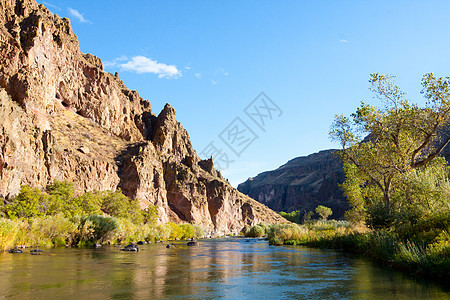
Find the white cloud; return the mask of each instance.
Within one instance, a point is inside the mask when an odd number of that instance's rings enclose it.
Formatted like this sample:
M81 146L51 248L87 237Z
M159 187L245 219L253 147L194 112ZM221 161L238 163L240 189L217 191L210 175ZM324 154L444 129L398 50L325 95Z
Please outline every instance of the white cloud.
M201 74L199 73L195 73L194 76L199 79L201 78Z
M51 8L59 10L63 10L61 8L55 5L48 2L44 2L46 1L42 2L42 4L44 4L47 8Z
M68 10L71 15L79 20L80 22L85 23L93 23L84 17L78 10L74 9L69 7Z
M223 68L219 68L216 70L216 74L221 74L225 76L227 76L230 74Z
M190 70L192 68L190 66L186 66L184 67L186 70Z
M340 42L343 43L349 43L349 41L345 39L341 39Z
M218 82L215 80L210 79L210 81L212 85L216 85Z
M119 57L114 59L111 61L103 61L103 66L106 67L112 67L117 66L119 62L127 61L128 59L128 57L124 55L123 55Z
M139 74L148 73L158 74L158 78L177 78L183 75L179 69L174 65L168 65L163 63L159 63L155 60L150 59L144 56L135 56L126 62L118 64L117 61L115 63L123 70L128 71L135 72Z

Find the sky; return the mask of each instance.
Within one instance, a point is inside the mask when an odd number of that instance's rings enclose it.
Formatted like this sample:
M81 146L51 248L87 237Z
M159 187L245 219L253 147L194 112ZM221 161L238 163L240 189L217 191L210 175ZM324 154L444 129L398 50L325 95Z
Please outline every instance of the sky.
M329 139L328 132L336 114L351 115L362 100L375 105L379 104L368 89L370 73L395 74L397 82L412 102L423 103L423 98L420 94L422 76L429 71L441 76L450 76L450 1L270 1L258 0L186 1L83 1L49 1L42 2L53 13L71 19L73 30L79 39L81 51L93 54L102 59L105 71L113 73L117 72L128 88L137 90L141 96L151 102L153 112L157 115L168 102L177 110L177 119L188 130L194 148L202 159L213 155L222 173L234 186L264 171L275 169L291 159L340 146Z

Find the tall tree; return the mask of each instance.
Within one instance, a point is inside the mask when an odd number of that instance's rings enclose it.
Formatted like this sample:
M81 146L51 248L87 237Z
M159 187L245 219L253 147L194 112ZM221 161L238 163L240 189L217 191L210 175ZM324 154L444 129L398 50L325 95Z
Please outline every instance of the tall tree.
M349 171L358 178L359 184L364 184L365 194L369 193L373 196L375 190L380 193L385 206L389 209L391 205L391 194L400 188L400 179L402 175L418 168L423 168L441 153L450 140L447 130L450 118L450 78L437 78L434 74L430 73L423 76L422 83L422 93L426 99L426 103L423 108L409 102L398 86L394 84L393 77L379 74L371 74L370 83L375 96L383 102L381 109L362 102L360 106L350 118L340 115L336 116L330 131L331 139L338 141L342 147L341 156Z

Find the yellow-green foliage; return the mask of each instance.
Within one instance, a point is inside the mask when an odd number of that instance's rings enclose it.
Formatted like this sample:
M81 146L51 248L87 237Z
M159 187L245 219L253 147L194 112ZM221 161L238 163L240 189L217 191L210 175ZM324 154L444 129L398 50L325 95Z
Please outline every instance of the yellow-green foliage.
M193 238L195 237L195 229L193 225L188 223L183 224L179 225L181 229L183 232L182 239Z
M195 224L193 225L194 229L194 234L195 238L203 238L205 235L204 229L199 225Z
M157 227L159 234L157 240L168 240L171 236L171 231L172 233L171 225L168 223L164 223L166 224L161 224L157 226Z
M258 225L254 225L256 226L252 226L249 231L247 236L249 237L258 238L265 236L265 230L262 226Z
M134 200L127 197L119 190L113 192L109 191L100 192L94 191L86 193L74 198L74 184L67 182L56 182L47 186L46 192L42 192L38 189L34 189L24 185L22 186L19 194L11 200L9 204L5 205L4 199L0 199L0 217L18 218L29 218L62 213L68 218L72 218L76 216L99 215L105 213L113 217L130 219L135 224L147 223L156 224L158 217L156 206L151 205L144 210L140 209L138 200Z
M431 244L427 244L422 240L416 241L399 239L397 234L391 232L381 231L371 231L366 228L360 226L354 227L347 222L341 221L319 221L304 225L288 224L276 225L272 225L269 231L268 237L271 244L276 245L288 244L289 245L304 245L316 247L337 248L353 252L364 254L375 259L386 262L393 266L422 274L433 274L447 276L450 269L450 236L448 229L441 231Z
M46 209L45 205L47 202L46 195L42 194L40 190L35 188L30 188L29 186L23 185L20 190L20 193L13 199L11 204L5 207L10 218L14 218L16 217L23 218L27 218L44 215Z
M300 210L296 210L289 213L281 211L279 214L286 219L292 222L299 224L301 223L301 216L302 214Z
M318 205L315 210L318 215L323 219L321 220L327 220L328 217L332 214L332 210L329 208L322 205Z
M34 218L29 220L28 239L29 239L28 244L35 246L61 246L72 243L72 239L78 226L72 222L68 219L64 217L61 213L54 216L46 216Z
M136 242L142 240L151 241L187 238L204 236L204 230L198 225L172 223L157 225L158 216L156 207L151 205L145 210L140 209L138 200L133 200L123 195L121 191L89 192L77 197L74 196L74 184L66 182L55 182L47 187L46 192L31 188L25 185L21 187L21 192L8 203L0 198L0 251L19 246L55 246L70 245L89 246L94 243L115 242Z
M101 210L102 203L103 201L103 197L102 199L103 194L100 192L95 191L91 191L84 194L76 198L75 200L79 205L79 207L82 213L79 215L98 215L102 213Z
M134 224L131 220L123 218L119 218L118 220L117 218L117 227L114 231L113 236L114 240L116 240L119 242L125 242L129 243L130 242L144 240L145 238L145 232L138 226Z
M270 244L281 245L286 241L293 240L303 241L307 238L309 231L305 226L294 224L281 224L277 225L273 225L269 231L268 236Z
M133 200L123 195L121 191L119 190L113 192L105 192L105 196L103 198L102 206L102 210L106 213L112 216L119 218L124 218L131 219L134 223L139 224L143 222L144 218L143 213L138 204L137 200Z
M0 218L0 251L4 251L7 250L11 248L16 245L15 244L16 236L19 230L19 225L17 221L13 221L8 219Z
M166 224L168 224L171 230L170 237L170 239L181 239L183 235L183 230L180 226L180 225L173 223L170 222Z

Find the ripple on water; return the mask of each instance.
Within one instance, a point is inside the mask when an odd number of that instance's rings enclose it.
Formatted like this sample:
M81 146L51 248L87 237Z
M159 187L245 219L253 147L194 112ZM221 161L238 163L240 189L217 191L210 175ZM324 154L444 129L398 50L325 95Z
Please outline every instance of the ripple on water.
M337 252L306 248L298 246L275 247L268 245L266 241L254 240L247 242L243 239L203 240L198 247L185 247L184 242L175 242L177 248L166 249L164 244L141 245L139 253L123 253L112 247L104 247L98 250L88 249L48 249L45 255L38 256L24 255L0 255L0 298L33 299L63 299L121 298L163 299L172 298L195 299L249 299L261 297L269 299L292 299L331 298L342 299L353 298L418 299L448 298L449 294L439 285L418 280L390 270L377 267L367 260Z

